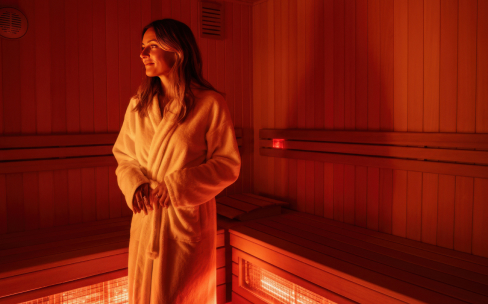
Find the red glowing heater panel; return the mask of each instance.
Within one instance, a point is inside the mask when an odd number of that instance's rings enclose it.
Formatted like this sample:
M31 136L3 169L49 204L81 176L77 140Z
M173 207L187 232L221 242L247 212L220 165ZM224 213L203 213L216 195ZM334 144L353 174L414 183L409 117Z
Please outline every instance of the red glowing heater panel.
M273 139L272 142L273 148L278 149L284 149L284 139Z
M241 260L244 266L243 273L242 287L246 289L263 300L268 303L299 304L337 304L330 300L312 292L277 275L244 260Z
M20 304L38 304L42 303L46 304L128 304L128 286L127 277L128 276L116 279L96 284L76 289L29 301Z

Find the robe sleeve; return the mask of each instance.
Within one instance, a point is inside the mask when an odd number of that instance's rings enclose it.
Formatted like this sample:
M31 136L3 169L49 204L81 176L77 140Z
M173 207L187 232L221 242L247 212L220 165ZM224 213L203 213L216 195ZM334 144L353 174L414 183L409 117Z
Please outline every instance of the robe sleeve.
M150 181L144 174L141 169L136 157L135 146L136 145L135 138L135 132L131 131L135 128L131 127L135 124L135 116L138 113L132 112L133 104L132 106L132 99L125 113L124 121L117 139L112 150L113 153L118 163L118 166L115 172L117 176L118 185L125 197L127 204L131 210L133 209L132 204L133 196L136 190L141 184L150 183Z
M241 161L234 129L227 106L223 100L224 105L221 105L217 115L212 115L216 118L210 123L210 127L206 134L207 148L207 153L206 162L195 167L184 168L173 172L164 178L173 207L187 207L194 206L205 203L213 198L225 188L237 180L240 171Z

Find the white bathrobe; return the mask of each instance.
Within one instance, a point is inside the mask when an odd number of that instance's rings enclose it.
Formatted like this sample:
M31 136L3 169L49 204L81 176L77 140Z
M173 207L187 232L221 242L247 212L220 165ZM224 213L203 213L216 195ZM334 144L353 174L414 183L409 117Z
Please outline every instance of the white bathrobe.
M215 196L237 179L240 169L240 157L230 114L225 101L221 95L212 91L196 93L195 106L184 122L179 125L174 124L171 116L163 120L156 97L149 108L148 117L141 118L138 113L132 111L138 101L132 99L126 112L123 125L112 152L118 161L116 173L119 186L125 196L128 205L132 210L132 199L137 187L144 183L150 183L152 190L163 181L167 186L171 202L168 208L159 208L144 215L143 212L133 215L130 234L129 257L129 300L131 304L159 303L216 304L216 213Z

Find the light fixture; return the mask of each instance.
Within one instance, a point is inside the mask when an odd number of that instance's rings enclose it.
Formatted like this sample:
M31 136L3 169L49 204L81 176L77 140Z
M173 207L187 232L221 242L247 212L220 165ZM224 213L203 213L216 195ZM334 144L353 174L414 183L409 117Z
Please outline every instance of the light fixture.
M273 138L272 143L273 148L278 149L284 149L284 139L274 139Z

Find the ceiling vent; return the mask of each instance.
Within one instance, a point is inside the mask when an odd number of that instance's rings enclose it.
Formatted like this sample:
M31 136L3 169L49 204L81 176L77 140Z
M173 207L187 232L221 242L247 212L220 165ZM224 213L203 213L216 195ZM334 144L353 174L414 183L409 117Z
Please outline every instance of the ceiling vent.
M19 10L12 8L0 8L0 35L2 38L15 39L21 38L27 32L28 24L26 17Z
M224 13L223 6L221 3L205 1L201 1L201 16L200 20L201 30L201 38L220 39L224 39Z

